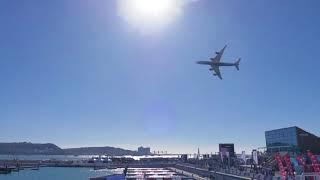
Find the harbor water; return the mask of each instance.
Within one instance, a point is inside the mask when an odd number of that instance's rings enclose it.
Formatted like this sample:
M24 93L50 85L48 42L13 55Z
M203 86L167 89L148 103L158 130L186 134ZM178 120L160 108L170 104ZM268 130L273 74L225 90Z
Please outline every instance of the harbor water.
M95 155L81 155L77 156L71 155L0 155L0 160L11 160L15 159L22 160L83 160L88 159L94 156Z
M91 177L95 177L100 176L109 175L114 173L114 171L105 169L103 170L94 170L91 168L74 168L54 167L43 167L38 170L25 169L18 172L13 172L9 174L0 174L0 180L87 180Z

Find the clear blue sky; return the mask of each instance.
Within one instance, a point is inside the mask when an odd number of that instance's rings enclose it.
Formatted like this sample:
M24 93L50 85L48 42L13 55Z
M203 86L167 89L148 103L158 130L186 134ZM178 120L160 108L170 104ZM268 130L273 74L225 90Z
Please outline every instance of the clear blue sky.
M119 16L116 1L84 1L80 0L32 1L1 0L0 8L0 141L8 142L15 141L51 142L63 147L96 146L107 145L135 149L140 145L149 146L154 150L166 150L170 152L196 152L199 146L201 152L217 152L218 142L234 142L238 151L265 146L264 130L297 125L320 136L320 72L320 45L319 41L320 25L320 1L314 0L305 1L285 0L281 1L271 0L265 1L239 0L200 0L184 6L181 14L160 32L145 34L140 32ZM224 81L212 76L207 67L194 64L198 60L205 60L226 44L229 45L225 52L224 61L231 62L242 56L239 72L234 67L221 69Z

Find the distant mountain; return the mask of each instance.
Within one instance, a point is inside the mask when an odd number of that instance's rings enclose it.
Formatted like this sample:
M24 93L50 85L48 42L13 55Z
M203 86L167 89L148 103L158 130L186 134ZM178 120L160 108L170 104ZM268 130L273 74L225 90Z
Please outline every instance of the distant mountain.
M19 155L36 155L34 154L53 155L64 154L63 150L57 146L53 144L49 143L43 144L35 144L27 142L22 142L20 143L0 143L0 154Z
M137 155L137 152L135 151L127 150L119 148L111 147L105 146L107 147L91 147L73 148L63 149L64 153L68 155L92 155L96 154L96 155L100 154L107 155L119 156L124 155Z
M20 142L18 143L0 143L0 154L11 155L100 155L109 155L113 156L130 155L137 155L136 151L127 150L119 148L111 147L105 146L107 147L90 147L74 148L62 149L54 144L49 143L43 144L38 144L27 142Z

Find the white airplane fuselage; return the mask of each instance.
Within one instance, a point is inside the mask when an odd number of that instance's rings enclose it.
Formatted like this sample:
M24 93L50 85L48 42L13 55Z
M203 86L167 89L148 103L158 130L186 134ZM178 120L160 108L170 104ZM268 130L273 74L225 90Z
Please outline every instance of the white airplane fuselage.
M197 64L209 65L214 66L236 66L236 63L230 63L220 62L206 61L197 61Z

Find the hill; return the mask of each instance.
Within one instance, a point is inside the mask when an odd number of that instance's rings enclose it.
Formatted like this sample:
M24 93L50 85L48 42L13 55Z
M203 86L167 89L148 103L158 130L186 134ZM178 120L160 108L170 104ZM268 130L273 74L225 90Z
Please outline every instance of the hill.
M23 142L19 143L0 143L0 154L20 155L34 155L38 154L43 155L55 155L64 154L63 150L57 146L53 144L49 143L41 144L36 144L28 142Z
M73 148L63 149L64 153L68 155L91 155L96 154L96 155L100 154L107 155L119 156L124 155L137 155L137 152L135 151L127 150L119 148L111 147L107 146L105 147L91 147Z
M16 143L0 143L0 154L11 155L100 155L120 156L123 155L137 155L136 151L127 150L119 148L111 147L108 146L104 147L90 147L72 148L62 149L54 144L48 143L43 144L39 144L27 142L20 142Z

